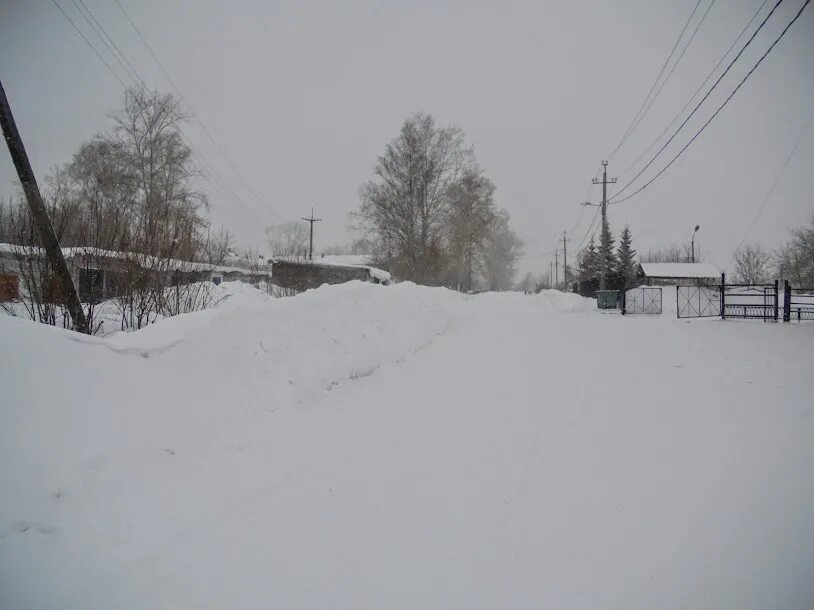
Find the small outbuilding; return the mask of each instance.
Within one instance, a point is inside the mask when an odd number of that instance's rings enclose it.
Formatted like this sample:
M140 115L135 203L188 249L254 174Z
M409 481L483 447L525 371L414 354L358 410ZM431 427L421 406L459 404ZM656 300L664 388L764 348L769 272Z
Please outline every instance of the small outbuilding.
M721 283L721 272L714 265L707 263L642 263L638 265L637 276L640 284L651 285L667 284L672 285L716 285Z

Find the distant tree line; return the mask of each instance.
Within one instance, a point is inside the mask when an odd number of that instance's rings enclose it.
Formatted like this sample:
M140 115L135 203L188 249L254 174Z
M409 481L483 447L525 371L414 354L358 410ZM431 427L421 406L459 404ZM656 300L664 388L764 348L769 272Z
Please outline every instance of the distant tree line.
M385 147L374 168L374 177L360 187L360 206L353 216L357 227L366 234L365 248L375 264L390 271L398 278L428 285L446 286L458 290L509 290L513 285L517 259L522 252L522 242L510 227L510 214L495 203L495 185L478 165L473 150L466 145L463 131L456 127L439 127L431 115L420 113L405 119L398 136Z

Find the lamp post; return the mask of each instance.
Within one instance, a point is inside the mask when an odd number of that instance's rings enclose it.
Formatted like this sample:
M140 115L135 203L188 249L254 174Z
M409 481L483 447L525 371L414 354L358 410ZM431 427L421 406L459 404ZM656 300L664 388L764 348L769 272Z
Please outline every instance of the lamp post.
M691 242L691 252L692 262L695 263L694 243L695 233L700 229L700 225L696 225L693 232Z

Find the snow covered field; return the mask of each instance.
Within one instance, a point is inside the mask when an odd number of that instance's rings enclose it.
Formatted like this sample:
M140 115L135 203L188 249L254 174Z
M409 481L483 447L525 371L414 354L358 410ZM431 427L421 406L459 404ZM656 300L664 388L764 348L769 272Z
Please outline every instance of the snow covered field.
M672 316L628 316L599 312L591 301L549 290L539 295L485 294L473 297L406 284L385 287L355 282L276 300L243 286L218 308L168 319L137 332L99 340L0 315L0 609L81 609L427 608L811 609L814 596L814 324L768 324L755 321L677 320Z

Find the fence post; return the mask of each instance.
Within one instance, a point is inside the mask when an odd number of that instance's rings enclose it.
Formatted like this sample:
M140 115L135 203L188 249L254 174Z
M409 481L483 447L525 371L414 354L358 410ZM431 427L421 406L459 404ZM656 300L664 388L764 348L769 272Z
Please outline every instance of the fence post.
M681 318L679 304L679 297L678 295L679 291L679 287L680 286L676 285L676 291L675 289L676 297L676 308L677 318Z
M721 273L721 287L720 302L721 318L726 320L725 305L725 273Z
M784 295L783 318L783 322L790 322L791 308L791 288L787 279L784 279Z
M779 280L775 278L774 285L774 314L773 318L775 322L778 321L779 296Z
M624 284L622 289L621 306L621 313L622 315L626 315L626 290Z

